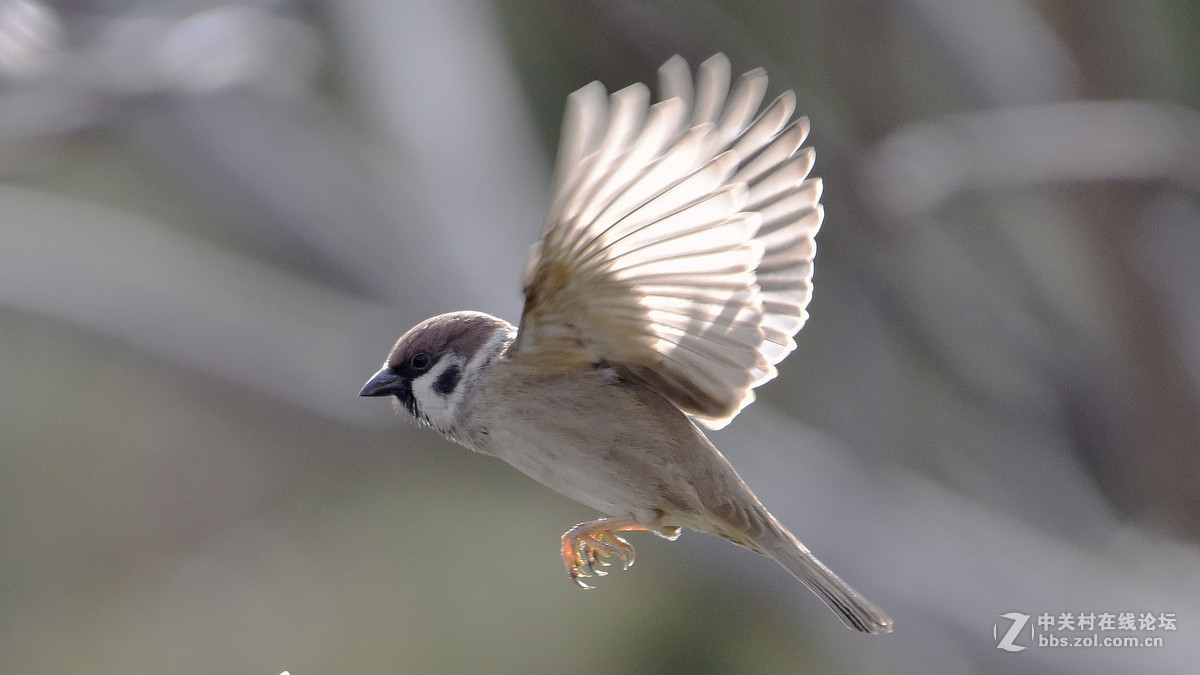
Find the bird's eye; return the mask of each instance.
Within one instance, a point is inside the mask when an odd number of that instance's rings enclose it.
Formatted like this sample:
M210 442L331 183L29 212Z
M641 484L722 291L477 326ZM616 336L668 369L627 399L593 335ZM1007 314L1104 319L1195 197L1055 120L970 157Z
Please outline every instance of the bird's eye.
M432 363L431 357L425 353L417 353L410 357L409 363L411 368L416 371L423 371L429 368Z

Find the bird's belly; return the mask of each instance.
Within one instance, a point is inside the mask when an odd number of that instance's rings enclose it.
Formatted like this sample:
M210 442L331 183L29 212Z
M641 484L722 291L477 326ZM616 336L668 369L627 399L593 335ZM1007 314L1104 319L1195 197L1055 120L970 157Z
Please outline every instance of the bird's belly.
M639 512L648 510L635 504L644 501L624 477L628 470L611 457L606 458L604 452L595 452L595 447L582 448L576 438L550 430L534 427L527 427L517 430L497 430L492 433L493 441L483 451L502 459L523 473L562 494L611 516L631 515L637 517Z
M470 448L498 457L549 488L611 516L632 518L649 527L669 524L705 510L696 486L728 472L736 482L737 476L686 417L670 403L645 388L626 381L605 368L567 375L546 374L503 361L504 369L495 369L484 383L480 399L473 405L457 438Z
M663 420L641 408L635 398L611 389L608 397L578 400L569 395L541 400L541 405L521 404L490 408L495 414L476 420L469 438L463 439L468 447L499 458L551 489L611 516L629 516L647 525L661 522L664 514L693 511L693 481L681 473L683 455L694 454L697 449L688 445L696 436L689 423L676 411L677 420ZM586 405L594 400L604 401L604 406Z

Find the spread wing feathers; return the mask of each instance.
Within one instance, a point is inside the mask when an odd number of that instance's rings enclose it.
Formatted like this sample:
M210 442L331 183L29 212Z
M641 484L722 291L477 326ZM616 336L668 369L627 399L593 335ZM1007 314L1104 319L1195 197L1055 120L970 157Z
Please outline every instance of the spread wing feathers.
M639 83L608 95L597 81L569 96L550 211L542 241L536 245L524 279L526 302L513 355L534 357L541 368L569 368L604 363L642 381L707 426L724 427L754 396L752 389L775 376L775 365L796 347L793 338L807 317L816 234L822 219L820 180L807 178L815 157L811 149L799 149L809 130L806 118L789 123L796 104L791 91L778 98L756 117L766 90L766 74L760 69L744 74L729 93L730 63L720 53L701 64L694 91L687 63L675 56L659 70L663 100L650 106L648 89Z

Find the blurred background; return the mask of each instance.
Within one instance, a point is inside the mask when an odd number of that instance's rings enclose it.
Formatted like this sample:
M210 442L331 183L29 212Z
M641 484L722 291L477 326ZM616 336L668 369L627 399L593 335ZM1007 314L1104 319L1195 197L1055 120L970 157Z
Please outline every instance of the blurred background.
M579 1L534 2L0 0L0 662L9 673L666 672L845 672L1018 673L1187 672L1200 654L1200 116L1200 10L1189 0ZM383 401L355 396L401 331L433 313L473 308L517 320L526 251L540 233L564 96L595 78L613 89L646 80L675 52L694 65L723 50L739 72L765 66L773 96L792 87L811 122L827 204L809 323L780 375L716 441L772 511L839 573L895 618L892 636L857 636L771 561L694 532L674 543L635 535L639 564L583 594L564 577L557 537L593 513L495 462L410 426ZM1030 632L1164 639L1160 648L1039 648ZM1137 630L1060 630L1059 615L1135 614ZM1032 617L1009 651L999 648L1012 612Z

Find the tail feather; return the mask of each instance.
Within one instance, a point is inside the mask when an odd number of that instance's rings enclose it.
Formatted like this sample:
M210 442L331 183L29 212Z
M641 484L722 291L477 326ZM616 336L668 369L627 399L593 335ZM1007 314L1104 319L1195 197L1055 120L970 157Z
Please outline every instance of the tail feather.
M812 554L809 550L781 525L775 523L781 536L776 545L766 546L758 545L760 552L774 560L803 583L827 604L843 621L849 628L866 633L891 633L893 624L890 617L840 578Z

